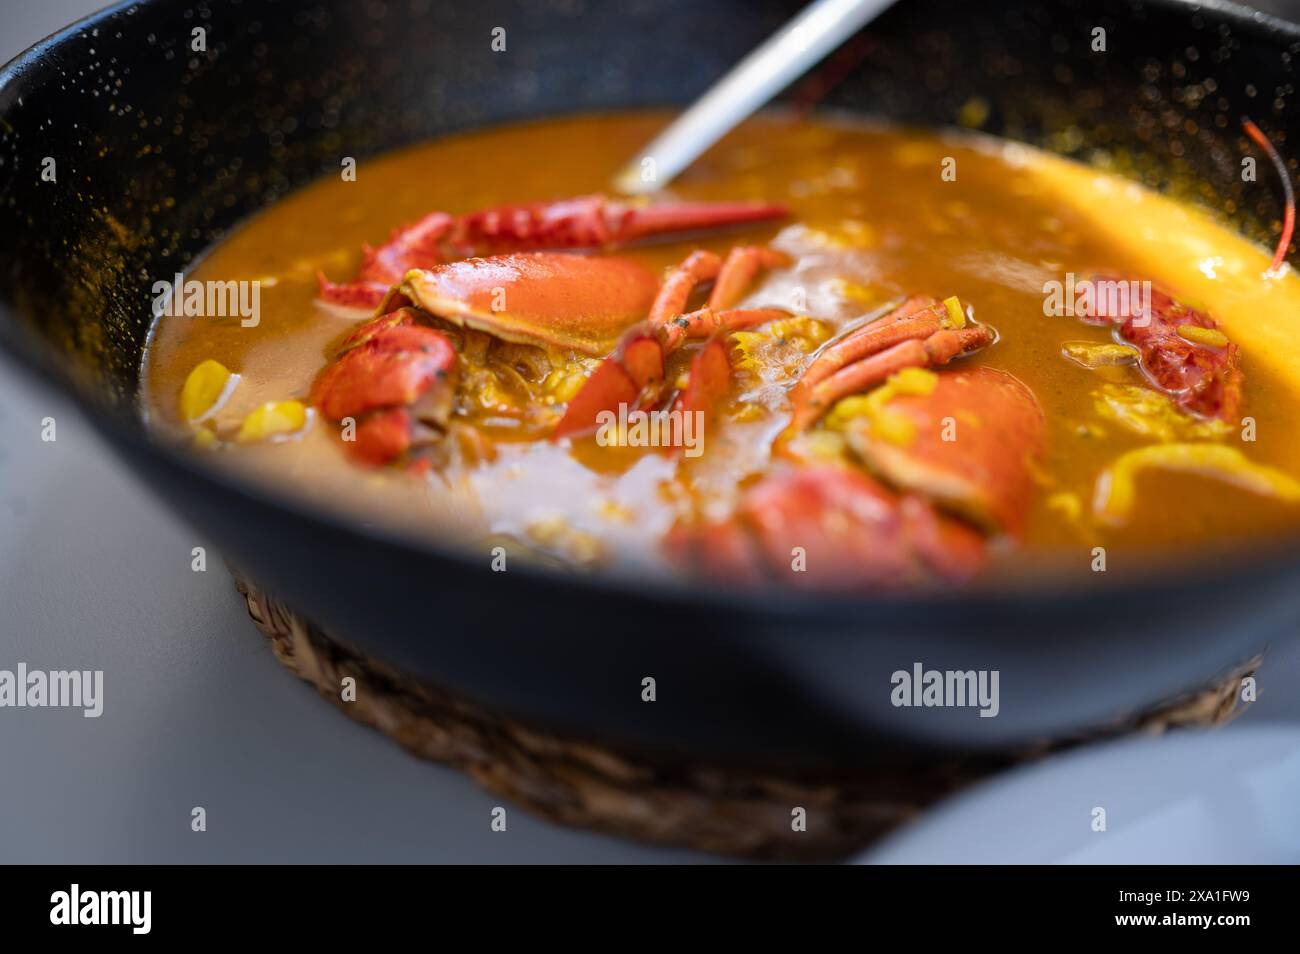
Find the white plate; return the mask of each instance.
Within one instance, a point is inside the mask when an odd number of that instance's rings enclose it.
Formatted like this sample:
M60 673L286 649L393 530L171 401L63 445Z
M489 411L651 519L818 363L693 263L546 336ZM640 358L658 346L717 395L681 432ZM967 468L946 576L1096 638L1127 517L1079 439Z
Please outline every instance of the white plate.
M1238 724L1231 731L1181 732L1164 738L1120 741L1086 748L1018 769L952 799L854 861L867 864L912 863L1158 863L1300 863L1300 730L1281 726L1244 727ZM1105 830L1094 830L1098 810L1104 810Z

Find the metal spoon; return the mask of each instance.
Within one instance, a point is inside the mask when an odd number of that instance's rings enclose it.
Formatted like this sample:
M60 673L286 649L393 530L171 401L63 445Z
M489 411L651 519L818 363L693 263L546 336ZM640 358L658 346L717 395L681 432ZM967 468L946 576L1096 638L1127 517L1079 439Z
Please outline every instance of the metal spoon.
M656 191L668 183L715 142L857 32L896 0L816 0L734 67L615 176L614 185L621 193L633 195Z

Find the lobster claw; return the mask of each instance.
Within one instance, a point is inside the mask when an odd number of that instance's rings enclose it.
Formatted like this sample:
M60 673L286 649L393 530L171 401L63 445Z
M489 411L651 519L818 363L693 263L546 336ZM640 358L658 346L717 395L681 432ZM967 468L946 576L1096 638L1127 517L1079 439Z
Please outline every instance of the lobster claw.
M663 235L679 235L696 231L708 231L782 218L788 214L788 209L784 204L746 201L720 202L679 202L654 205L639 205L616 202L595 196L602 202L602 213L607 225L610 244L622 245Z
M399 282L411 269L428 269L458 259L512 252L612 248L657 237L707 231L785 217L788 210L784 205L764 202L676 202L653 205L619 202L599 194L557 200L500 206L456 216L436 211L394 231L389 240L378 248L368 249L356 281L339 285L321 279L321 300L334 305L375 309L383 300L382 288Z
M447 240L452 251L463 257L497 252L552 249L611 248L666 235L680 236L689 232L712 230L784 217L788 210L784 205L761 202L673 202L654 205L620 202L598 194L544 202L514 204L470 213L457 218Z
M375 318L359 327L344 341L342 355L319 375L312 388L312 402L326 419L337 422L354 419L355 435L344 447L356 461L374 465L384 464L404 454L416 439L416 424L445 425L450 414L457 358L450 339L437 330L414 323L414 312L405 309Z

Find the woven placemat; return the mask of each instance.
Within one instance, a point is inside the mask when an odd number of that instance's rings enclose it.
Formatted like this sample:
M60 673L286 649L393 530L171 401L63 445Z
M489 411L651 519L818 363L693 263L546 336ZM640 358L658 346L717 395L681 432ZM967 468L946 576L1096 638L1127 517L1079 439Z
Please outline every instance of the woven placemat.
M459 769L487 789L551 821L657 843L743 857L812 860L837 858L852 854L954 790L1012 765L1085 742L1137 732L1159 734L1176 727L1217 725L1233 719L1244 708L1238 702L1241 679L1255 672L1263 657L1256 657L1207 686L1109 726L1002 755L917 763L889 771L810 778L702 764L658 764L636 755L533 728L404 675L345 646L234 571L237 586L255 623L270 639L276 658L350 717L382 731L414 755ZM355 679L355 701L344 702L340 690L345 676ZM805 830L794 830L794 808L806 812Z

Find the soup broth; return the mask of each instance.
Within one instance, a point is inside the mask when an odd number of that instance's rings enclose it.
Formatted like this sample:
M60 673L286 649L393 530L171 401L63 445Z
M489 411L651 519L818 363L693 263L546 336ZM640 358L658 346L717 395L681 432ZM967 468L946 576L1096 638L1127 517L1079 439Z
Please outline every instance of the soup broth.
M666 190L672 200L751 200L786 204L788 216L722 231L698 231L605 252L662 274L697 248L723 255L739 244L783 252L786 264L759 271L740 305L781 310L798 325L757 324L727 338L731 389L685 448L606 446L591 438L549 439L566 403L552 397L538 407L538 380L567 359L580 384L600 363L592 356L549 357L539 371L522 351L454 408L454 420L479 438L425 467L359 465L346 451L339 424L313 410L305 427L271 440L236 439L247 417L267 402L312 401L314 383L363 316L320 305L318 272L339 283L354 275L365 245L378 246L397 228L435 209L450 213L603 192L620 166L667 121L662 114L633 113L544 120L465 134L359 163L355 180L325 179L271 207L212 250L186 280L259 283L256 325L234 316L163 316L156 323L144 370L143 408L158 431L186 442L206 431L196 452L273 482L287 493L456 545L576 566L646 568L671 574L681 561L663 543L676 526L727 522L763 475L781 465L779 441L790 419L791 387L816 356L855 327L918 294L958 302L972 320L997 332L994 343L927 371L939 375L985 367L1010 374L1031 392L1043 414L1039 449L1024 462L1030 477L1021 526L995 536L986 573L1008 573L1046 556L1087 569L1096 546L1139 555L1296 532L1300 511L1283 484L1263 492L1246 479L1197 467L1153 466L1138 471L1132 508L1121 521L1099 512L1099 482L1126 453L1147 447L1214 444L1280 476L1300 475L1300 453L1292 434L1299 363L1289 331L1300 304L1295 276L1264 277L1269 256L1203 214L1093 169L983 136L938 134L846 121L760 117L738 128ZM1115 329L1068 315L1074 284L1100 273L1148 282L1211 317L1239 349L1241 413L1215 423L1175 410L1135 363L1092 365L1125 352ZM239 376L201 426L186 419L180 400L189 375L210 359ZM667 380L686 384L699 341L668 355ZM828 453L879 478L841 444ZM832 431L833 415L813 423L799 441ZM462 357L475 336L446 328Z

